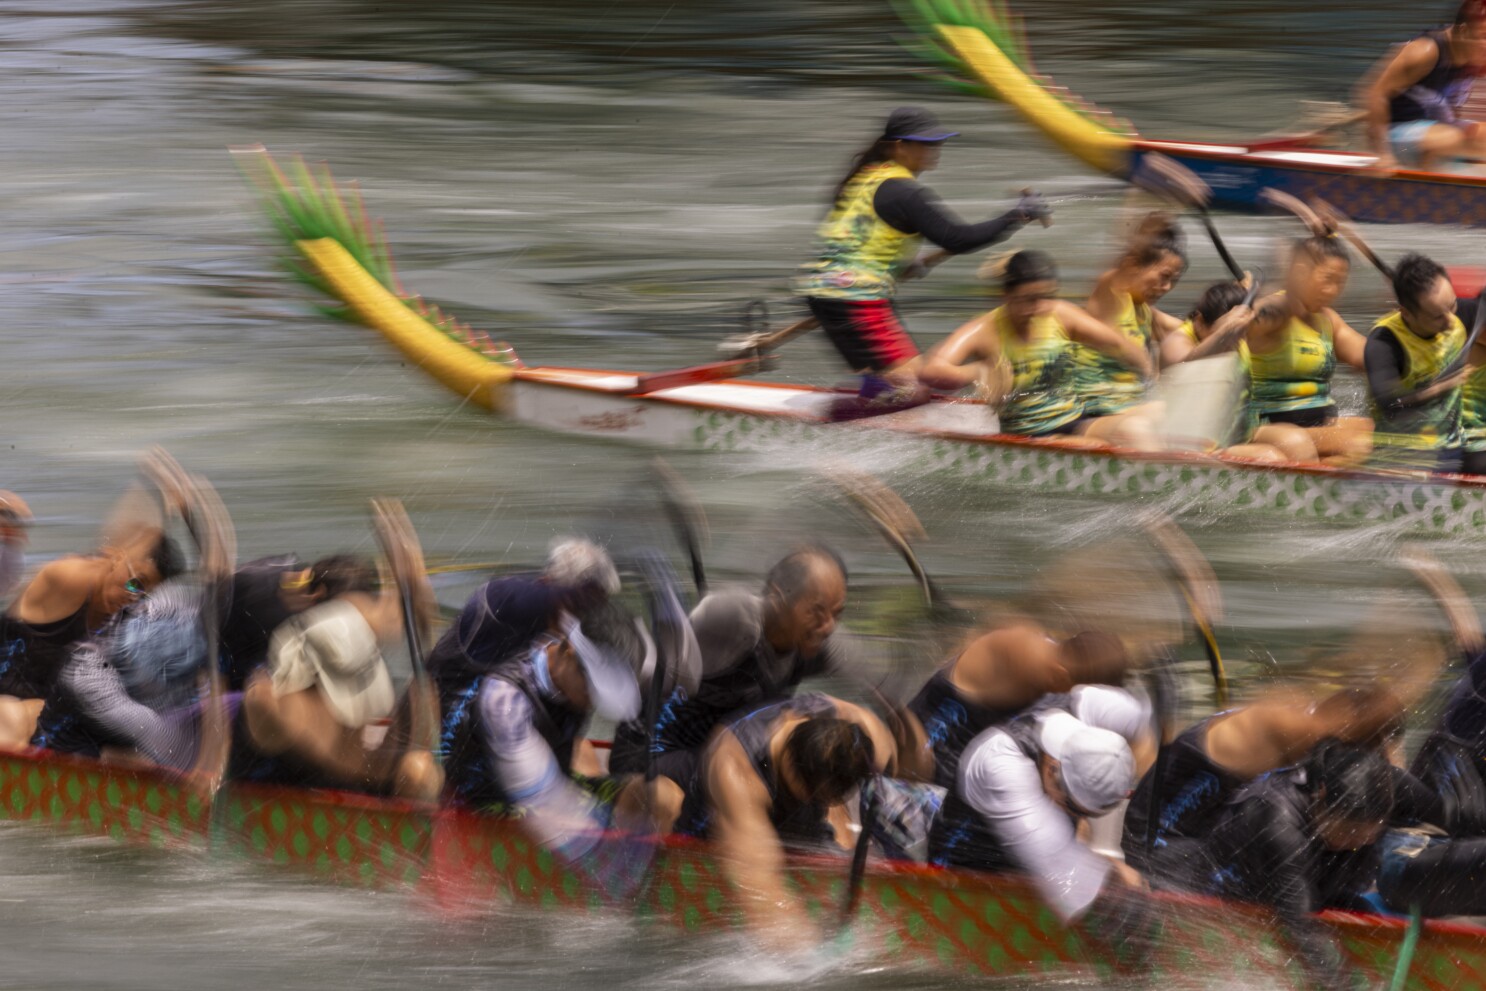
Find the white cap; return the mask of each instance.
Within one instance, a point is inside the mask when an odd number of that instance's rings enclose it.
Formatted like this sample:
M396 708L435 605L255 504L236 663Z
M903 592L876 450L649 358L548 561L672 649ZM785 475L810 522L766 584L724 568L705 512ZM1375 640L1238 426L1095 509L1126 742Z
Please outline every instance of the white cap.
M357 729L391 713L396 698L388 670L378 648L376 636L356 605L334 598L290 619L276 629L270 641L269 663L274 691L278 696L301 691L318 684L331 711L342 725Z
M577 589L586 586L596 586L612 596L620 590L621 582L613 561L603 547L589 539L578 537L557 538L550 544L544 574L551 583L561 588Z
M1039 739L1045 754L1060 762L1062 781L1071 801L1088 813L1102 813L1130 795L1135 783L1135 760L1126 739L1113 732L1089 726L1067 713L1056 712L1040 719Z
M635 669L629 660L589 639L582 631L580 622L570 614L562 613L560 626L582 669L594 711L606 719L621 723L634 718L640 713L641 697ZM654 663L654 643L638 622L636 629L650 664Z

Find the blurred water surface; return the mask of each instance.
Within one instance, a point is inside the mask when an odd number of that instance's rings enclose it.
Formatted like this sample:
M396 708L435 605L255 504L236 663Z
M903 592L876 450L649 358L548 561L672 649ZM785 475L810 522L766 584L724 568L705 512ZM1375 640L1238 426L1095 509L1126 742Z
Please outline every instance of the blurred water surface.
M371 548L362 510L369 495L402 496L434 560L532 562L550 537L576 524L638 540L645 520L627 500L645 453L527 432L463 408L364 330L318 318L276 271L263 227L225 149L255 142L329 161L385 221L404 282L539 362L649 368L707 360L747 299L770 298L776 318L793 317L786 287L839 170L895 104L926 102L963 133L930 181L966 216L987 215L1028 182L1062 199L1055 227L1019 237L1057 253L1076 293L1108 259L1119 199L997 106L955 94L923 76L887 3L762 0L736 5L580 0L560 4L31 0L0 3L7 71L0 78L0 287L8 316L0 388L7 486L26 494L41 517L33 548L42 557L87 547L141 449L158 442L216 482L236 520L244 555ZM408 897L320 888L228 863L125 850L0 824L0 987L197 988L251 980L284 987L744 987L945 987L935 977L862 973L848 962L814 975L768 966L729 942L636 932L628 923L503 915L478 925L449 923ZM1020 2L1039 67L1155 136L1206 138L1265 132L1293 121L1299 99L1342 99L1371 58L1433 15L1381 3ZM1130 526L1129 507L983 491L914 476L891 447L812 449L770 459L679 458L713 517L712 572L748 582L793 539L821 534L843 546L865 585L901 584L902 568L872 537L825 507L805 476L825 455L845 453L897 484L927 523L926 562L960 593L994 601L1020 593L1045 569ZM1228 652L1296 663L1312 645L1337 640L1401 583L1389 561L1400 534L1257 518L1186 518L1225 583ZM972 261L955 262L905 293L905 311L925 344L947 332L982 305ZM1460 231L1399 227L1372 232L1385 257L1416 247L1458 264L1476 261L1478 238ZM1273 218L1221 218L1239 258L1261 265L1294 226ZM792 345L781 378L830 383L841 374L821 340ZM1358 266L1342 311L1361 327L1385 305L1379 280ZM1221 271L1211 249L1194 239L1194 266L1171 300L1178 311ZM1471 546L1435 548L1475 591L1483 568Z

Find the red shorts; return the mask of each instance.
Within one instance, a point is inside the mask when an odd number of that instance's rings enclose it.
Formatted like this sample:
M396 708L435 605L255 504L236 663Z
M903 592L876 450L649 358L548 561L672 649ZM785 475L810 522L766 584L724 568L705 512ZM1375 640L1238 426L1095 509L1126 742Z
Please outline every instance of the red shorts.
M854 301L810 297L807 301L812 312L820 321L823 330L854 371L882 372L917 357L921 352L903 326L892 300Z

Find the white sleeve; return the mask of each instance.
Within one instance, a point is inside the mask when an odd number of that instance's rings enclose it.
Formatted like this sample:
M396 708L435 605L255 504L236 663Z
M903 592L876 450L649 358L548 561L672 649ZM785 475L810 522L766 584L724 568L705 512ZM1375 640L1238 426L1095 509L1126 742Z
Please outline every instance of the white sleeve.
M967 749L958 771L960 795L984 820L1008 855L1027 873L1041 897L1065 924L1079 917L1097 897L1112 866L1108 860L1092 852L1077 840L1073 821L1044 792L1037 764L1025 755L1006 733L993 729Z
M1105 686L1081 685L1072 690L1072 715L1087 725L1116 733L1132 743L1147 733L1151 724L1151 710L1148 702L1123 689Z
M535 727L531 702L517 686L496 677L485 678L478 699L484 725L488 754L495 777L513 805L521 807L524 824L544 846L572 860L592 847L602 826L595 813L594 804L563 770L552 750Z

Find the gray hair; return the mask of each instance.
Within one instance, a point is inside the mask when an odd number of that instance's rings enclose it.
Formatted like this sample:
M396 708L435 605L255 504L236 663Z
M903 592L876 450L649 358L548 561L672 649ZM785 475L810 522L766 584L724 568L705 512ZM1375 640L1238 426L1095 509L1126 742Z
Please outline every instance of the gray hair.
M607 551L600 545L588 539L579 537L556 538L550 545L543 574L551 583L559 587L575 589L595 585L611 595L617 593L621 586L617 570Z

